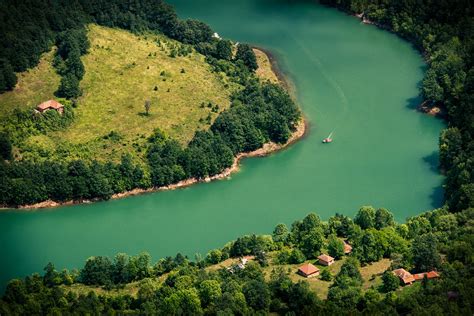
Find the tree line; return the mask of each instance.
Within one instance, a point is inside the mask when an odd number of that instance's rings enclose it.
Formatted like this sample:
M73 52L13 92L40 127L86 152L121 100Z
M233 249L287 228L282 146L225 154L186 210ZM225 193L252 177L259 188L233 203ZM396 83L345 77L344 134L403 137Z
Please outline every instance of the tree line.
M319 314L343 315L366 314L433 314L470 315L474 308L472 283L474 279L472 264L474 239L471 232L474 215L473 208L451 214L445 207L409 218L402 225L394 222L392 213L385 209L366 206L360 209L353 219L338 213L324 222L314 212L288 226L279 223L270 235L249 235L243 236L219 249L210 250L206 256L197 255L193 261L179 253L174 257L163 258L154 263L148 253L141 253L135 256L119 253L113 258L98 256L88 258L81 270L57 271L52 263L47 264L42 275L34 274L22 280L16 279L10 281L0 302L0 312L5 315L36 314L92 313L96 314L115 313L172 315L190 314L195 315L242 315L274 313L283 315L290 314L312 315ZM319 282L330 282L327 299L321 300L305 280L295 282L283 264L297 264L308 260L313 263L317 255L326 251L338 260L346 257L338 273L334 275L323 267ZM391 265L381 276L382 285L365 289L360 267L382 259L390 257ZM400 289L400 281L391 271L399 267L415 273L437 270L440 274L440 279L422 281L405 289ZM249 261L243 269L236 266L229 268L205 269L229 258L236 258L254 254L255 260ZM82 284L102 288L106 293L98 294L94 291L77 295L69 286L74 284ZM107 291L125 289L132 281L139 288L135 296ZM344 254L343 240L350 243L354 249L350 255ZM265 268L271 263L272 270Z
M85 28L79 29L72 29L59 33L56 40L57 51L53 63L58 74L61 75L61 79L60 86L56 92L56 96L68 99L74 99L80 96L82 93L79 86L79 83L82 79L85 73L85 68L79 56L86 54L90 45Z

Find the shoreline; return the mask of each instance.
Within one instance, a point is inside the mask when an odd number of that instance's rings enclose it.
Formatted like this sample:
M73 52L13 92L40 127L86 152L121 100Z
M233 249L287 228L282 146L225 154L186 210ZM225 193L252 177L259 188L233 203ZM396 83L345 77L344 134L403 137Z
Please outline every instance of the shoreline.
M257 46L252 46L252 48L258 50L262 52L267 56L270 63L271 69L272 71L276 76L278 80L285 90L295 99L295 90L293 82L289 79L288 75L286 75L279 65L275 56L270 50Z
M271 142L265 144L260 148L251 152L239 153L234 159L232 166L215 175L201 179L192 178L184 180L174 184L156 188L141 189L137 188L132 190L112 195L110 199L118 199L145 194L150 193L173 190L189 187L189 186L200 183L208 183L213 181L226 179L234 173L238 172L240 168L240 161L246 158L264 157L275 153L285 149L304 137L307 133L308 127L307 121L302 117L297 126L296 129L285 144L279 144ZM35 204L19 206L15 208L0 207L0 211L16 211L20 210L25 211L34 211L46 208L54 208L64 206L70 206L84 204L88 204L108 200L93 199L95 200L72 200L64 202L59 202L48 200Z
M371 20L365 16L365 12L357 13L347 12L347 14L356 18L360 20L364 24L369 25L373 25L380 29L384 30L396 35L396 36L401 38L409 43L422 55L426 64L428 56L424 52L411 41L408 39L395 32L385 25L375 22ZM431 106L427 105L428 100L425 100L416 107L416 111L423 114L437 118L446 119L447 115L445 109L438 106Z
M308 131L308 125L306 120L303 115L297 125L295 130L285 144L279 144L271 142L265 144L260 148L252 152L240 153L235 157L232 166L213 176L200 179L192 178L183 180L177 183L162 187L143 189L138 188L128 191L112 195L110 199L118 199L150 193L185 188L198 183L206 183L217 180L228 178L231 174L239 171L240 161L246 158L259 157L264 157L282 150L304 137ZM107 200L93 199L91 200L73 200L62 202L58 202L49 200L29 205L23 205L11 208L7 207L0 207L0 211L33 211L46 208L54 208L64 206L69 206L83 204L88 204ZM259 50L265 54L270 62L271 69L275 74L278 80L285 90L289 93L292 98L296 102L293 85L291 81L284 74L280 68L274 55L266 49L260 47L252 46L255 49Z

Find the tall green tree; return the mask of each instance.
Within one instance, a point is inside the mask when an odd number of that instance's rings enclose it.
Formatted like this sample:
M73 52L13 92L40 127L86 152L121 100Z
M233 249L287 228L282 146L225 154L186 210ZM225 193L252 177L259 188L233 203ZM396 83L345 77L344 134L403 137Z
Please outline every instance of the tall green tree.
M67 73L66 75L61 78L60 86L59 87L56 93L57 96L69 99L76 98L81 95L81 91L79 85L79 81L77 77L72 73Z
M289 231L286 225L282 223L281 223L277 225L273 231L272 237L275 242L280 242L285 243L288 237L289 233Z
M335 258L336 259L340 259L343 255L344 257L344 245L343 241L338 238L334 235L330 235L332 236L329 236L328 246L327 247L329 255Z
M240 44L237 46L237 50L235 58L237 60L241 60L247 68L248 67L251 71L255 71L258 67L256 56L250 45L246 44Z
M354 219L354 222L360 226L363 229L371 228L375 226L375 209L371 206L362 206L364 207L360 208Z
M379 230L386 227L395 225L394 224L394 220L393 215L391 212L384 208L378 208L375 213L375 228Z
M0 59L0 93L1 93L8 90L12 90L15 86L17 82L17 77L15 73L13 68L7 59L1 58Z
M400 279L390 271L386 270L382 276L382 281L383 283L382 288L383 292L387 293L398 289L400 285Z
M5 133L0 133L0 157L5 160L11 160L12 158L12 145L10 140L7 134Z
M205 307L211 304L212 303L216 303L221 296L222 292L220 284L217 280L205 280L200 284L199 289L199 293L203 306Z
M417 237L414 240L412 246L413 263L417 272L424 272L439 268L441 263L441 259L437 247L438 243L437 239L435 235L431 233L428 233Z
M248 306L252 308L254 311L267 312L270 305L271 297L268 285L263 282L259 280L251 280L244 285L243 290Z
M228 40L219 40L217 44L216 45L216 58L226 60L231 60L232 56L232 43Z
M299 247L307 258L314 258L318 256L324 243L324 237L323 233L321 229L313 229L307 233L303 236Z

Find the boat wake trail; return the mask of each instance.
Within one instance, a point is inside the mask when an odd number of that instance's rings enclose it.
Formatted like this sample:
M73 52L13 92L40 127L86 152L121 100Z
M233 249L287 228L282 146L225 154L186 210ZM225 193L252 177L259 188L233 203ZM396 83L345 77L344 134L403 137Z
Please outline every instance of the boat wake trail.
M290 34L291 38L301 50L307 57L310 62L317 68L320 73L324 78L330 85L334 90L338 96L341 102L342 108L342 112L340 116L336 120L334 124L334 130L343 122L348 112L348 100L342 88L336 80L327 73L324 67L319 59L307 48L303 42Z

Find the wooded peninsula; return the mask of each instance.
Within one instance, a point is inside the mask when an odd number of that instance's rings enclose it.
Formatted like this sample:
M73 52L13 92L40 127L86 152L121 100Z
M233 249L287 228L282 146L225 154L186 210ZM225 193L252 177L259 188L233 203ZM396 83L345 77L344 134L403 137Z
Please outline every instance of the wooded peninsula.
M62 8L76 17L74 26L63 22L71 18L51 9L51 17L40 16L25 7L35 25L44 25L44 29L35 29L41 36L15 27L11 32L18 35L5 47L14 47L28 41L28 50L4 50L3 77L16 77L12 70L21 71L33 65L55 44L55 53L47 53L41 63L50 61L60 79L59 87L53 94L62 101L61 113L55 110L46 111L30 106L7 108L18 104L18 95L24 96L21 80L15 91L3 93L5 107L0 141L2 150L0 204L6 207L29 206L36 207L95 200L105 200L131 192L141 192L214 178L223 173L228 174L237 157L261 148L267 143L286 144L294 132L301 137L304 129L300 111L288 93L278 82L267 80L269 70L257 76L258 63L254 50L247 44L234 45L231 41L216 38L206 24L192 20L179 21L171 7L163 2L143 2L133 24L123 24L127 9L118 2L110 16L95 16L104 11L89 11L94 5L82 4L84 11L71 8ZM120 27L136 34L100 27L95 24ZM13 89L15 85L10 84L1 90ZM123 46L130 47L130 51L122 52ZM266 68L272 68L267 59ZM7 28L15 24L5 23Z

